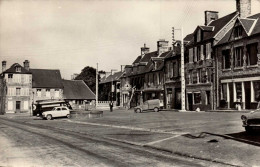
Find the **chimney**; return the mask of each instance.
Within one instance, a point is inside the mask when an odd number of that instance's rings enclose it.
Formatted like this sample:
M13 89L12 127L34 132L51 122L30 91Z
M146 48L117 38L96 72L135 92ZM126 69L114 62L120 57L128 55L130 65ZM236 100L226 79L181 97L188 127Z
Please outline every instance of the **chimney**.
M30 61L26 60L24 62L24 68L29 71L29 62Z
M147 45L145 43L143 48L142 46L141 49L141 54L142 56L148 53L149 53L149 48L145 46Z
M169 51L167 50L169 50L168 47L168 41L165 41L165 39L159 39L161 40L157 41L157 52L159 57L162 53Z
M2 71L3 73L6 69L6 64L7 62L6 61L2 61Z
M251 16L251 0L236 0L236 5L237 11L239 14L240 18L245 18L249 16L250 14Z
M218 19L218 12L216 11L205 11L205 26L209 25L210 22Z

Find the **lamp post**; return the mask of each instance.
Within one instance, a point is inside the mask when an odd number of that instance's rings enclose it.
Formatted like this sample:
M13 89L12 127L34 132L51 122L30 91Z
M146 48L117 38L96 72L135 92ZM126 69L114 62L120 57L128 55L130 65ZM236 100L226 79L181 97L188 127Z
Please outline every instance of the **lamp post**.
M96 106L95 106L97 110L98 102L98 64L97 62L96 75Z
M172 32L173 30L173 42L174 40L174 31L177 30L181 31L181 93L182 103L180 112L181 111L186 111L186 100L185 89L186 91L185 82L185 78L184 63L184 47L183 32L183 27L180 29L175 29L173 26L172 30L173 28Z

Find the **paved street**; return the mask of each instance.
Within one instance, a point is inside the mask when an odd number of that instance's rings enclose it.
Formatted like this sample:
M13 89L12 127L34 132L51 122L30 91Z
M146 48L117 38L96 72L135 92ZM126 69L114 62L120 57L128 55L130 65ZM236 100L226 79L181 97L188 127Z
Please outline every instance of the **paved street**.
M247 135L241 125L240 117L241 113L218 113L212 112L190 113L192 112L182 113L171 111L135 113L131 110L127 111L123 110L117 110L113 112L104 111L103 117L97 118L90 118L86 115L82 114L73 115L72 119L57 119L49 121L25 115L5 115L0 117L1 125L1 147L0 151L2 156L0 160L0 166L87 166L119 166L252 166L260 164L258 157L260 152L259 145L260 140L258 135Z

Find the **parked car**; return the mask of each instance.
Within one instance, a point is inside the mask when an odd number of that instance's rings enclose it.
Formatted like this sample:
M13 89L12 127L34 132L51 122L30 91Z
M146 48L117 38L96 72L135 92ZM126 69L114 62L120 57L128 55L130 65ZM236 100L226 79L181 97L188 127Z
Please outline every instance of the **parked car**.
M141 105L135 107L134 110L136 113L139 112L141 113L142 112L146 110L154 110L155 112L159 112L160 108L160 100L158 99L154 99L152 100L148 100Z
M260 128L260 108L259 108L255 110L250 112L250 113L242 115L241 117L243 124L243 126L247 132L252 132L253 129L257 129Z
M61 117L65 117L70 118L70 111L68 107L62 106L60 107L54 107L52 110L43 112L42 114L42 118L44 119L51 120L53 118Z

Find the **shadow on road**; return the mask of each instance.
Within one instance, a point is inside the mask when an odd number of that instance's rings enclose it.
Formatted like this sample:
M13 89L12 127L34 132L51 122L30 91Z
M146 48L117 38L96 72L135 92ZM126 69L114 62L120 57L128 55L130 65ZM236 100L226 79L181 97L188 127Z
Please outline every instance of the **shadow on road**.
M260 130L255 130L251 133L247 133L246 131L236 133L228 134L225 135L232 137L232 139L238 141L253 145L258 146L260 146Z

